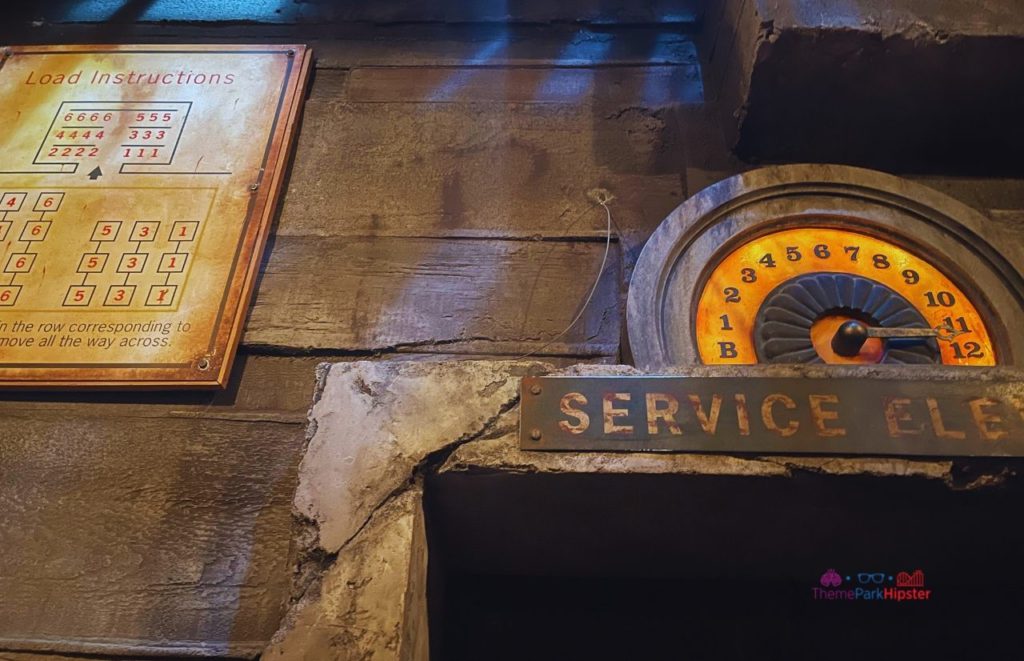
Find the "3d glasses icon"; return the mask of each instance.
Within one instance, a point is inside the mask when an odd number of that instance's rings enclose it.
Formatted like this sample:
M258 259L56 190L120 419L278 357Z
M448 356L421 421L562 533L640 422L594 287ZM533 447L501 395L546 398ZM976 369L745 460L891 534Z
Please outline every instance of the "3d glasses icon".
M858 582L862 584L873 583L880 584L884 582L886 575L884 572L867 573L863 572L857 574Z

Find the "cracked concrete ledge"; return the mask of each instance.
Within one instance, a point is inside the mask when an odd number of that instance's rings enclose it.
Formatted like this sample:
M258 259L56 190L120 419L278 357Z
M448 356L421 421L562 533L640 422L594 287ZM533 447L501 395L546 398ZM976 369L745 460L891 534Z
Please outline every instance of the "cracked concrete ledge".
M308 427L309 443L301 463L295 501L297 563L292 607L264 657L272 659L421 659L427 657L426 593L426 542L423 530L422 485L424 476L437 472L697 474L724 476L791 477L799 473L901 477L942 481L951 489L987 488L1002 483L1015 472L1005 466L965 465L951 461L884 458L749 456L655 453L577 453L520 451L517 436L520 379L527 375L602 376L641 375L641 371L625 365L576 365L559 371L547 363L533 361L363 362L322 365ZM808 367L691 367L661 372L691 376L823 378L856 375L865 379L898 377L893 368L855 369ZM978 378L975 373L946 369L917 373L936 380ZM984 378L1020 377L1017 371L991 370Z
M263 658L284 659L426 659L429 636L426 627L426 542L423 527L421 475L432 466L441 463L454 446L492 435L496 423L517 404L520 377L552 372L551 364L532 361L468 361L433 363L361 362L320 365L307 434L308 445L300 467L295 501L297 561L293 604Z
M410 483L419 465L433 454L482 434L499 414L515 404L518 398L519 377L552 371L548 363L505 361L454 361L438 363L353 362L333 365L324 375L322 390L310 414L311 438L299 468L299 481L294 503L296 511L318 526L318 545L328 554L336 553L365 523L371 514L388 496Z
M495 439L469 442L456 448L440 468L440 473L481 470L515 473L694 474L723 476L788 477L800 471L834 475L856 475L913 477L942 480L953 486L953 461L925 461L882 458L756 457L745 458L727 455L648 453L578 453L521 451L518 446L517 432L512 428L507 434Z

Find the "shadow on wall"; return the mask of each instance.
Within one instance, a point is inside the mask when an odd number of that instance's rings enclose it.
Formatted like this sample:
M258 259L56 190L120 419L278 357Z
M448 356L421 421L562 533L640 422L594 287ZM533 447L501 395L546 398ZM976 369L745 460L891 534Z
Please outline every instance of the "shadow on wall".
M275 333L248 334L247 341L287 344L286 331L297 323L316 331L323 346L359 351L447 348L499 355L520 355L553 337L569 323L593 282L604 247L605 217L587 196L593 188L608 188L616 198L612 210L616 224L636 236L617 239L638 243L681 201L685 165L677 114L702 102L703 90L692 40L678 31L657 28L633 34L595 28L559 31L539 55L524 48L522 32L495 26L477 26L467 54L428 66L357 67L345 73L321 69L307 106L289 193L264 279L277 289L261 288L249 329L273 327ZM552 353L578 355L618 351L617 309L623 272L613 254L592 310ZM308 285L296 263L316 252L336 255L331 278L344 284L348 295L328 299Z
M187 0L67 0L47 3L43 6L23 10L49 22L116 22L155 21L194 22L239 21L265 23L382 22L420 21L425 22L546 22L550 21L642 24L695 23L700 19L702 3L697 0L652 0L638 4L620 0L577 0L569 2L551 2L547 0L444 0L433 2L414 2L407 0L385 0L374 2L355 0L246 0L210 0L198 3Z

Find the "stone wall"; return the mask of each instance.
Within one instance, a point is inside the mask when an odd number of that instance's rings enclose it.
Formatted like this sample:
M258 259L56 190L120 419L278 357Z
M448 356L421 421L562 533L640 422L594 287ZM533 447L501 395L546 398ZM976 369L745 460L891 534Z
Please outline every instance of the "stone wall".
M440 361L534 354L556 364L617 361L625 290L630 261L648 233L687 195L687 154L682 115L699 109L701 78L687 18L638 24L449 24L422 15L412 23L352 23L334 11L386 10L385 3L285 3L303 15L196 23L146 12L199 7L167 2L87 3L95 14L81 15L86 3L35 3L0 27L0 43L310 42L317 60L293 163L233 375L224 393L7 393L0 402L0 645L1 653L184 654L253 657L263 649L286 612L292 584L293 494L305 442L305 424L321 360ZM608 264L599 272L605 245L606 216L592 199L595 189L611 192L614 230ZM509 4L531 22L560 3ZM581 321L561 337L596 278L601 284Z
M442 573L567 576L597 575L798 581L825 556L835 560L911 556L954 586L970 566L972 582L1016 587L1021 579L1004 577L1022 535L1006 533L1001 518L1019 504L1021 484L1015 463L962 460L589 452L579 453L523 451L519 447L519 381L523 375L639 375L630 367L581 365L559 371L543 362L478 361L418 364L356 362L325 366L310 418L310 441L299 470L295 508L301 514L300 564L292 608L265 654L265 659L423 659L427 647L440 651L444 612L435 605L446 581ZM836 370L793 367L759 372L778 378L826 378ZM733 376L746 370L696 367L672 371L684 376ZM968 372L940 371L929 376L943 380L975 378ZM892 378L892 372L854 370L845 372L868 378ZM428 632L425 592L429 581L434 601ZM429 552L423 512L424 490L428 501ZM987 543L999 538L1005 549L996 552ZM974 544L957 543L969 528ZM673 487L657 486L655 480L673 479ZM637 489L655 499L636 498ZM904 500L886 501L898 492ZM943 511L941 521L928 514Z
M325 525L328 547L292 547L293 532L340 519L302 493L298 516L292 508L319 362L386 361L381 380L407 362L531 357L555 367L583 362L618 363L626 287L633 263L648 234L683 199L712 182L749 166L731 154L719 118L731 115L718 66L730 51L697 48L719 20L687 3L520 3L467 19L460 3L282 3L286 11L243 16L208 13L195 22L196 2L75 3L54 1L17 7L0 28L0 43L309 42L318 58L292 168L234 373L226 390L218 393L5 393L0 413L0 654L193 655L253 657L262 651L319 566L330 565L368 528L382 496L399 493L442 456L406 447L389 480L368 486L364 501L343 492L330 507L350 510L344 526ZM965 177L953 166L926 176L926 182L987 212L996 224L1017 228L1024 219L1024 186L1018 179ZM510 402L512 379L486 390L487 417L444 428L437 451L469 440ZM397 507L381 525L406 540L418 533L415 507ZM613 196L610 258L601 272L606 218L593 197L603 190ZM599 288L579 323L561 336L596 280ZM379 635L402 646L407 634L388 630ZM401 13L414 7L441 7L440 14ZM746 462L714 459L726 471ZM756 41L760 28L756 22L743 28ZM488 22L507 12L517 23ZM817 158L813 152L786 154L793 159ZM897 173L922 178L921 170L897 169ZM733 62L722 71L751 71ZM790 469L761 462L766 471ZM409 557L410 577L420 560Z

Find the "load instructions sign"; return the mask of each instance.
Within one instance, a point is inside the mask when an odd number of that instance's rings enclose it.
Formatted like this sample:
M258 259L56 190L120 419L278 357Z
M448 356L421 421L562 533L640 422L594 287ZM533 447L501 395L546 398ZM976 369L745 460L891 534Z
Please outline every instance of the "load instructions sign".
M0 56L0 387L209 387L225 385L253 289L309 73L310 54L304 46L72 46L4 48Z

